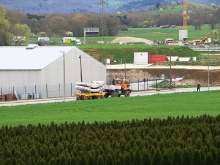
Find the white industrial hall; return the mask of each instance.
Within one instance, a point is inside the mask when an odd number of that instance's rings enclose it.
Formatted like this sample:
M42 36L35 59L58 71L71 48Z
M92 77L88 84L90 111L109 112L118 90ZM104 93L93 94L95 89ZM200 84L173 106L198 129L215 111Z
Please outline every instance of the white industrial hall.
M16 99L28 99L28 97L37 98L47 98L69 96L74 96L74 93L77 92L75 88L76 83L81 81L86 82L90 82L95 80L102 81L106 81L106 66L89 55L84 52L76 46L48 46L28 45L30 46L9 47L0 47L0 96L10 97L10 95L7 96L6 94L13 94ZM4 100L9 100L9 98L4 98Z

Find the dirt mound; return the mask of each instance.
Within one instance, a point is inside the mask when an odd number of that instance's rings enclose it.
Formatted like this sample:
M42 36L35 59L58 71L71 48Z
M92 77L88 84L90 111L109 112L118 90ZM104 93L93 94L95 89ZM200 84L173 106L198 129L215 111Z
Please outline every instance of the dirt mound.
M111 43L117 43L124 42L129 43L142 42L148 44L153 44L153 42L152 41L141 38L129 37L119 37L115 38L112 42L111 40Z
M187 77L186 76L185 81L190 80L194 80L196 82L200 82L202 84L208 83L208 72L207 70L204 70L200 71L196 71L191 74ZM212 70L210 71L209 72L209 80L210 84L219 84L220 80L220 70Z
M126 78L130 80L131 81L136 81L140 80L141 82L144 78L148 78L150 79L160 77L163 73L165 76L166 77L170 77L170 75L178 77L184 77L184 79L180 82L182 83L193 84L197 84L197 82L200 82L200 84L207 84L208 80L208 71L206 70L185 69L172 69L170 72L170 69L127 69L125 74L125 70L123 69L108 69L107 72L108 76L114 77L116 76L120 77L122 76L124 77L126 73ZM220 84L220 70L210 70L209 73L209 80L210 84Z

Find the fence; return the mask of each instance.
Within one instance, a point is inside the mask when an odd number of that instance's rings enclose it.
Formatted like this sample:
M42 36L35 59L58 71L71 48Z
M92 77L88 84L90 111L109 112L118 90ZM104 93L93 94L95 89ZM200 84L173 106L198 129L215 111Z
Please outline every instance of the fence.
M5 88L1 87L0 88L0 101L7 101L25 99L29 99L50 98L57 98L65 96L66 97L73 97L78 90L76 89L75 88L76 83L72 83L70 84L65 84L65 89L64 91L64 86L63 84L51 85L46 84L43 86L36 86L38 85L30 86L26 86L18 87L14 86ZM153 79L143 78L145 79L134 81L128 80L132 91L156 90L164 89L169 87L170 80L169 78L163 79L155 78L157 79ZM112 83L112 76L108 76L107 79L106 84L108 85Z
M136 79L134 80L128 79L128 81L130 85L131 90L136 91L154 90L167 89L171 87L172 87L172 88L176 86L172 82L170 87L170 82L173 79L169 80L171 79L169 77L165 77L163 78L154 78L150 79L148 78ZM112 79L115 77L112 75L108 75L107 78L106 84L110 85L112 83Z
M5 101L9 100L7 97L7 95L13 94L14 98L12 99L31 99L46 98L50 98L63 97L64 95L67 97L73 97L77 91L75 88L75 83L70 83L72 84L65 84L65 93L64 90L64 86L63 84L51 85L46 84L43 86L36 86L38 85L30 86L26 86L18 87L14 86L5 88L1 87L0 88L0 101Z

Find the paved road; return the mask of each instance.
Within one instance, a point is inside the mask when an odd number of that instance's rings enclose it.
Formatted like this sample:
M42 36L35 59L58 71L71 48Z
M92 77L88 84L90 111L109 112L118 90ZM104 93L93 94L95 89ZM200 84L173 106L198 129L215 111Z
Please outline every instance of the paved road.
M0 102L0 107L7 106L16 106L21 105L34 104L51 103L60 102L64 102L64 98L51 98L49 99L41 99L27 100L9 101L4 102ZM154 90L145 91L137 92L132 92L130 96L132 97L139 96L147 96L157 94L166 94L170 93L187 92L196 92L196 88L174 88L176 89L166 90L162 90L158 91ZM76 97L66 97L65 100L66 102L71 101L75 101L76 99ZM209 90L220 90L220 86L215 86L217 87L209 87ZM202 86L201 91L208 91L208 87L203 87Z

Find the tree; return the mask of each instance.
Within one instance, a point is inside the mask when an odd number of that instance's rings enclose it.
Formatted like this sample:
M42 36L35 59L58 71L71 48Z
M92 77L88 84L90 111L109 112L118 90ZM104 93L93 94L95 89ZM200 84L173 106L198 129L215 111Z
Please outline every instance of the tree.
M39 32L39 28L38 19L34 18L31 18L30 21L30 26L32 30L33 33L35 34Z
M0 45L4 46L9 45L13 38L13 35L10 33L9 32L10 24L8 20L6 19L5 18L6 13L5 10L1 4L0 7Z
M39 32L45 32L46 34L46 36L50 37L52 34L50 27L48 22L49 22L52 17L52 15L49 15L49 14L44 17L46 18L41 18L38 22L39 28Z
M143 151L142 160L142 164L145 165L150 165L151 163L151 157L148 151L146 150Z
M123 161L123 165L131 165L132 164L131 159L130 153L126 152L125 151Z
M134 165L140 165L142 163L141 159L142 161L141 153L139 147L135 149L137 150L134 152Z
M105 165L113 165L114 163L114 162L111 155L109 154L108 153L106 160Z
M10 29L9 31L11 32L16 24L28 24L26 25L30 26L30 22L28 18L25 14L24 12L17 10L6 10L6 15L5 17L9 22L11 26L10 25Z
M201 155L201 151L199 150L195 150L193 154L192 164L195 165L201 165L202 164Z
M161 163L161 159L162 159L160 150L158 149L157 148L153 155L152 162L153 165L160 165Z
M145 26L147 26L149 23L150 22L146 20L141 23L143 28L144 25Z
M127 19L129 20L129 26L136 27L138 27L138 23L142 21L143 21L143 19L141 15L139 14L134 13L130 13L127 15Z
M118 34L119 30L119 22L117 18L113 17L109 17L106 19L106 23L107 35L110 36L114 36Z
M206 156L204 160L204 161L203 165L214 165L215 163L215 162L211 153L209 152Z
M97 161L97 165L104 165L104 163L105 165L104 160L102 155L99 155Z
M15 45L19 45L26 40L24 39L28 37L29 37L31 33L31 31L29 27L25 24L16 24L13 30L13 34L15 35L14 39L15 43Z
M47 37L46 32L41 32L37 33L37 36L42 37L46 37L46 35Z
M177 165L181 165L181 160L180 153L178 149L175 149L174 154L173 152L172 163L174 165L174 164Z
M162 157L161 164L162 165L167 165L171 164L171 161L170 156L167 151L165 151Z
M49 22L49 27L51 30L53 36L63 36L63 33L64 35L67 30L68 32L68 24L67 22L63 17L59 16L55 16L51 18Z
M192 158L190 152L191 151L187 148L183 150L182 155L182 165L187 164L188 165L192 165Z
M86 15L77 13L78 14L73 14L69 15L67 20L69 25L69 29L72 33L73 31L73 36L78 36L82 37L84 34L84 29L87 23L88 19Z

